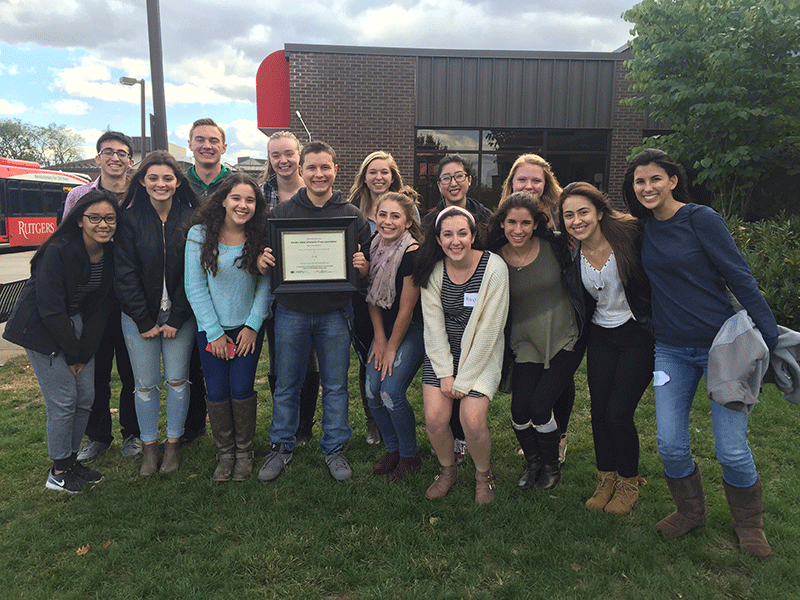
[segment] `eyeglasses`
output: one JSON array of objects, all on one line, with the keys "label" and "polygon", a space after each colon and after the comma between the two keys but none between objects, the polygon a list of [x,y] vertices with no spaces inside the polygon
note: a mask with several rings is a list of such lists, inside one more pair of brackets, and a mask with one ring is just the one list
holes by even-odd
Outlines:
[{"label": "eyeglasses", "polygon": [[105,221],[108,225],[113,225],[117,222],[117,218],[116,214],[110,213],[105,215],[101,215],[94,213],[90,214],[84,214],[83,216],[88,219],[90,223],[94,224],[98,224],[102,221]]},{"label": "eyeglasses", "polygon": [[450,184],[453,179],[458,183],[462,182],[466,179],[467,175],[465,172],[459,172],[453,175],[446,175],[439,178],[438,181],[440,183],[446,185]]},{"label": "eyeglasses", "polygon": [[110,148],[105,148],[98,153],[104,157],[109,158],[115,155],[122,160],[128,159],[131,155],[127,151],[123,150],[118,150],[116,151]]}]

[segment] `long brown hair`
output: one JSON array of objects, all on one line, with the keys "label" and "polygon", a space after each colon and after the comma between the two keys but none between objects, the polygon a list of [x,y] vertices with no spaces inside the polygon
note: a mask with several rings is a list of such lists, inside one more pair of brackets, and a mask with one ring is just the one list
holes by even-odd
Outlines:
[{"label": "long brown hair", "polygon": [[562,232],[566,232],[563,216],[563,205],[566,199],[571,196],[579,196],[588,200],[603,217],[599,222],[600,229],[614,253],[616,259],[618,272],[621,282],[626,284],[633,279],[644,279],[645,275],[641,263],[639,250],[641,242],[642,229],[639,220],[630,214],[619,212],[613,208],[604,193],[588,182],[573,182],[564,188],[559,203],[559,226]]},{"label": "long brown hair", "polygon": [[218,266],[219,240],[226,213],[223,203],[234,187],[240,184],[245,184],[251,187],[256,198],[255,215],[244,225],[245,241],[241,256],[235,258],[234,265],[238,262],[240,268],[254,275],[260,274],[256,263],[264,245],[264,235],[267,219],[266,201],[259,187],[252,178],[242,172],[236,172],[227,177],[205,205],[196,211],[192,219],[192,225],[201,225],[205,227],[205,235],[201,246],[200,259],[201,265],[206,273],[216,277]]},{"label": "long brown hair", "polygon": [[179,165],[173,156],[164,150],[157,150],[149,153],[141,163],[131,179],[125,199],[121,206],[122,210],[143,202],[151,202],[143,183],[149,167],[156,165],[165,165],[171,168],[177,180],[177,187],[173,196],[173,200],[193,208],[198,205],[197,198]]}]

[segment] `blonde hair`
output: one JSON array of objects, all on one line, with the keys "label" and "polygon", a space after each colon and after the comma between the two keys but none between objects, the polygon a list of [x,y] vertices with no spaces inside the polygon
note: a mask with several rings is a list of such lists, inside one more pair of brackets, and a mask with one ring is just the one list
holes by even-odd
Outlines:
[{"label": "blonde hair", "polygon": [[392,176],[392,181],[387,191],[397,192],[401,190],[404,186],[396,161],[390,153],[379,150],[371,153],[364,159],[349,193],[348,201],[360,209],[365,216],[369,214],[372,204],[370,192],[366,184],[366,172],[370,163],[377,159],[387,160]]},{"label": "blonde hair", "polygon": [[513,193],[513,179],[518,168],[523,164],[529,164],[541,167],[544,173],[545,181],[544,189],[539,201],[550,209],[557,209],[559,204],[559,200],[562,190],[557,179],[553,173],[551,166],[545,159],[538,155],[531,153],[519,155],[513,164],[508,176],[503,183],[499,205],[502,205],[506,198]]},{"label": "blonde hair", "polygon": [[298,159],[302,150],[302,146],[297,137],[289,131],[277,131],[269,136],[267,146],[267,153],[268,155],[264,170],[259,180],[259,183],[263,183],[269,180],[269,179],[274,173],[269,156],[269,144],[271,141],[283,138],[291,139],[296,143],[298,152]]}]

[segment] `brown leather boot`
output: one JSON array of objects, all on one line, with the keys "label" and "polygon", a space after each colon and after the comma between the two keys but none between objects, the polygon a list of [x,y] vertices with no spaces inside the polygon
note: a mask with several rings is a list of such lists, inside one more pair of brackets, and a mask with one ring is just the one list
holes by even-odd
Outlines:
[{"label": "brown leather boot", "polygon": [[603,471],[598,471],[598,485],[593,495],[586,501],[585,506],[587,510],[603,510],[611,499],[614,493],[614,487],[618,476],[617,472]]},{"label": "brown leather boot", "polygon": [[448,492],[457,479],[458,471],[458,465],[454,464],[450,466],[440,466],[440,471],[434,481],[429,487],[426,492],[426,497],[430,499],[436,499],[444,497]]},{"label": "brown leather boot", "polygon": [[158,470],[163,474],[171,473],[178,469],[180,462],[181,454],[180,441],[172,442],[168,440],[164,444],[164,453],[160,469]]},{"label": "brown leather boot", "polygon": [[232,476],[233,481],[246,481],[252,473],[253,465],[253,446],[256,424],[257,393],[249,397],[244,399],[231,398],[231,403],[234,425],[235,447],[235,455],[236,461]]},{"label": "brown leather boot", "polygon": [[142,462],[139,473],[142,476],[146,477],[152,475],[158,470],[159,450],[159,445],[157,441],[143,444],[142,458]]},{"label": "brown leather boot", "polygon": [[222,402],[205,402],[214,440],[217,447],[217,464],[212,477],[213,481],[229,481],[233,472],[235,461],[235,445],[233,417],[230,398]]},{"label": "brown leather boot", "polygon": [[402,479],[407,475],[420,469],[422,460],[419,451],[415,456],[408,458],[400,457],[396,467],[388,479],[388,483],[393,483]]},{"label": "brown leather boot", "polygon": [[675,479],[665,476],[669,490],[677,505],[677,510],[658,522],[656,526],[658,532],[667,537],[677,538],[703,525],[706,519],[703,482],[699,468],[695,462],[695,471],[687,477]]},{"label": "brown leather boot", "polygon": [[619,477],[616,480],[613,496],[604,508],[605,512],[623,515],[629,513],[637,501],[639,496],[638,487],[638,476],[634,476],[629,478]]},{"label": "brown leather boot", "polygon": [[723,486],[733,519],[734,529],[738,537],[740,550],[753,556],[760,561],[771,559],[771,548],[764,534],[763,517],[763,504],[761,482],[758,478],[755,484],[747,488],[737,488],[727,484],[723,479]]},{"label": "brown leather boot", "polygon": [[478,504],[487,504],[492,502],[495,496],[493,476],[490,469],[486,471],[476,471],[475,480],[476,478],[475,503]]}]

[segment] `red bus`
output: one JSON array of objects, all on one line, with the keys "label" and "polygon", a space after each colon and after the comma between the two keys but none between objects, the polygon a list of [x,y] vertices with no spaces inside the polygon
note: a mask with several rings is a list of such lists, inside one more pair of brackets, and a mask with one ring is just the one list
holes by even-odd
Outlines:
[{"label": "red bus", "polygon": [[41,244],[56,228],[66,195],[72,188],[89,182],[89,178],[80,174],[42,169],[37,162],[0,158],[0,244],[14,246],[35,246]]}]

